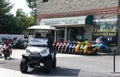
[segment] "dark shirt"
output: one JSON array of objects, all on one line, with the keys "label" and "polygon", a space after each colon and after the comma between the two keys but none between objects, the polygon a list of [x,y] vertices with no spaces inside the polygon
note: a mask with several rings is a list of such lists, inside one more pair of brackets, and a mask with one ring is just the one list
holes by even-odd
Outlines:
[{"label": "dark shirt", "polygon": [[47,34],[46,36],[48,39],[48,43],[47,41],[49,49],[52,49],[53,39],[52,35],[51,34]]}]

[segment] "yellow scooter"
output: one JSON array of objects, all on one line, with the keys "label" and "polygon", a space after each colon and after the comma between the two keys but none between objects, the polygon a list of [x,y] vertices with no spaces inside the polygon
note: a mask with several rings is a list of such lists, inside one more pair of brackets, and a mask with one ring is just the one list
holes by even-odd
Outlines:
[{"label": "yellow scooter", "polygon": [[78,41],[76,46],[75,49],[75,54],[79,54],[80,52],[80,47],[82,42]]},{"label": "yellow scooter", "polygon": [[86,55],[96,55],[97,53],[97,47],[93,45],[90,45],[92,44],[88,41],[85,41],[85,45],[83,49],[83,54]]}]

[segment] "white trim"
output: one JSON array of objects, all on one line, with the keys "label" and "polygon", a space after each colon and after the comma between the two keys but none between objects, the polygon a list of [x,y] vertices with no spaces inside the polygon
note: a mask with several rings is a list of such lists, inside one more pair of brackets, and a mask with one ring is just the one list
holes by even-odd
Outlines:
[{"label": "white trim", "polygon": [[55,30],[56,28],[49,25],[36,25],[26,28],[29,29],[35,29],[48,30]]},{"label": "white trim", "polygon": [[68,17],[58,18],[44,19],[43,18],[40,22],[40,25],[45,25],[58,26],[64,26],[68,25],[66,26],[73,25],[78,25],[85,24],[85,20],[87,16],[78,16],[76,17]]},{"label": "white trim", "polygon": [[108,22],[113,21],[117,21],[119,19],[115,18],[117,19],[97,19],[92,21],[97,22],[101,21],[102,22],[107,21]]}]

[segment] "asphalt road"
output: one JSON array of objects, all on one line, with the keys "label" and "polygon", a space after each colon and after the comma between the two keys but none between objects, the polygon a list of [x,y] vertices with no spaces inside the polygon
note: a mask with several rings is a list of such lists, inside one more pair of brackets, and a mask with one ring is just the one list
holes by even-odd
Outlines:
[{"label": "asphalt road", "polygon": [[[31,75],[37,77],[51,76],[51,77],[55,76],[53,77],[60,77],[62,76],[65,77],[63,76],[74,77],[72,76],[77,77],[115,77],[113,76],[118,77],[120,77],[120,56],[116,56],[116,73],[113,73],[113,56],[111,55],[102,54],[95,56],[86,56],[78,55],[62,54],[57,54],[57,67],[56,69],[52,69],[51,73],[49,74],[44,73],[43,68],[38,67],[33,69],[31,68],[28,69],[28,73],[26,74]],[[25,50],[15,50],[17,49],[13,50],[13,53],[10,59],[6,60],[3,60],[3,58],[0,58],[0,68],[11,69],[11,70],[20,71],[19,68],[21,58],[21,54],[25,53]]]}]

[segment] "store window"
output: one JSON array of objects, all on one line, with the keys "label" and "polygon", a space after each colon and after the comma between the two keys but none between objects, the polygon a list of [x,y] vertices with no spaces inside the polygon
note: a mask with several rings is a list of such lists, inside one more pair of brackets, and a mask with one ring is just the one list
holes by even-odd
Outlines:
[{"label": "store window", "polygon": [[48,2],[48,0],[43,0],[43,2]]},{"label": "store window", "polygon": [[68,28],[68,37],[67,35],[68,40],[72,41],[83,40],[85,39],[85,31],[83,27],[71,27],[73,28]]},{"label": "store window", "polygon": [[56,35],[57,40],[62,41],[64,41],[64,32],[66,31],[62,30],[58,30],[56,31],[57,37]]}]

